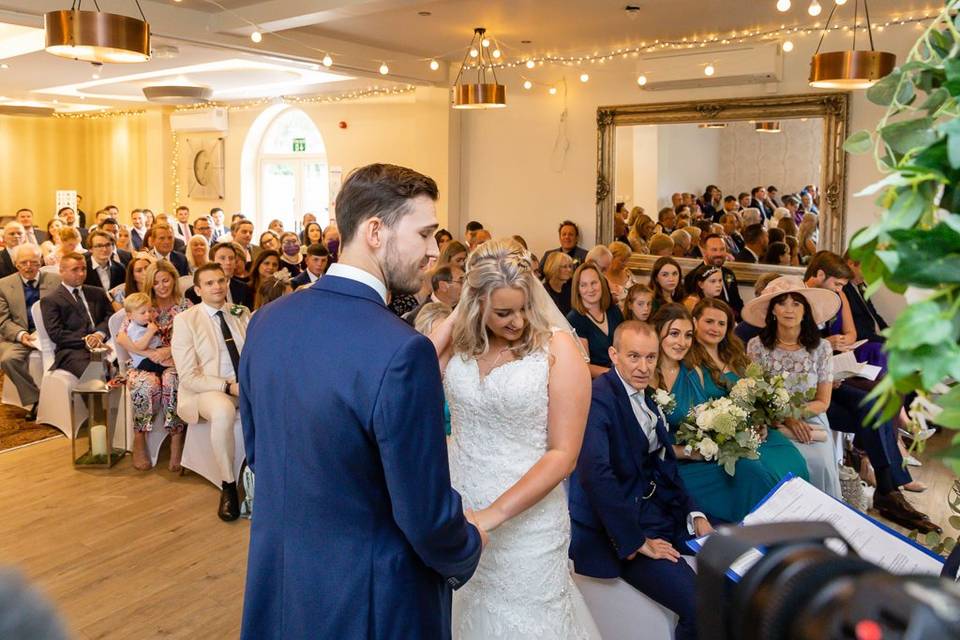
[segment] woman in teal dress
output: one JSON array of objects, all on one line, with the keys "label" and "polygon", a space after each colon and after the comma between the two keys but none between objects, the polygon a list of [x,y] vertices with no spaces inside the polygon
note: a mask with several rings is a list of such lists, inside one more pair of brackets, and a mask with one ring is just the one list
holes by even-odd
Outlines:
[{"label": "woman in teal dress", "polygon": [[[789,441],[781,442],[778,433],[771,442],[767,441],[761,447],[759,460],[742,459],[737,462],[735,476],[730,476],[714,461],[703,461],[697,452],[686,454],[681,447],[674,445],[680,463],[679,470],[688,491],[702,510],[715,520],[738,523],[790,471],[802,477],[807,476],[804,460]],[[671,428],[675,430],[693,406],[727,394],[726,384],[735,382],[737,375],[732,370],[719,385],[704,368],[692,363],[691,349],[695,341],[695,325],[692,315],[681,304],[668,304],[661,308],[652,319],[660,339],[660,356],[657,368],[657,386],[674,395],[676,407],[666,416]]]}]

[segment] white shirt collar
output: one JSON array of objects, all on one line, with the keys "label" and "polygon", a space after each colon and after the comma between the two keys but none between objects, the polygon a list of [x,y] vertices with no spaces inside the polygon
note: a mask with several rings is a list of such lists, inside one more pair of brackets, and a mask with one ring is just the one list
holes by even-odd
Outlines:
[{"label": "white shirt collar", "polygon": [[341,263],[335,263],[328,268],[327,274],[356,281],[366,285],[373,289],[381,298],[386,305],[387,291],[385,284],[370,273],[362,269]]},{"label": "white shirt collar", "polygon": [[220,308],[216,308],[206,303],[201,302],[202,305],[205,311],[212,319],[215,315],[219,312],[224,310],[228,305],[225,301],[224,305]]}]

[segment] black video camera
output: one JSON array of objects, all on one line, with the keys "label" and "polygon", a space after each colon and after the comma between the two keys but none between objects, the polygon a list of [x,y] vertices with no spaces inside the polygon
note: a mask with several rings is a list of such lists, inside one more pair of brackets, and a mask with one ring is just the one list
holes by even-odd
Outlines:
[{"label": "black video camera", "polygon": [[[894,575],[860,557],[830,524],[819,522],[798,522],[739,527],[721,527],[709,538],[698,556],[697,599],[698,636],[705,640],[960,640],[960,589],[954,581],[939,577]],[[738,581],[729,578],[730,567],[747,559],[753,562]],[[840,541],[847,548],[844,556],[826,545],[829,540]]]}]

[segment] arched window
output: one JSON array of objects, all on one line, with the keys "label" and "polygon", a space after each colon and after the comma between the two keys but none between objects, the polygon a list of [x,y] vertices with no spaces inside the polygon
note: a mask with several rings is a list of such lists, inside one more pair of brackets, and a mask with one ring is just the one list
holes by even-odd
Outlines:
[{"label": "arched window", "polygon": [[305,112],[294,108],[287,108],[280,112],[268,126],[261,139],[257,156],[256,229],[265,229],[271,220],[280,219],[287,230],[298,230],[304,213],[313,213],[322,227],[326,227],[329,221],[329,185],[328,166],[325,147],[320,132]]}]

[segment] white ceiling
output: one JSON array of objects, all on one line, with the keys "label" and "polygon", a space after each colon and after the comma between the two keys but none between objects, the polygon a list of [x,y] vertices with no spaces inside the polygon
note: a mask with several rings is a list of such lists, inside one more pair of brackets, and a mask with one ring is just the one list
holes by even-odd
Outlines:
[{"label": "white ceiling", "polygon": [[[53,100],[128,106],[141,98],[144,84],[194,82],[214,87],[215,97],[226,100],[298,93],[335,93],[373,86],[394,86],[405,82],[443,84],[445,71],[430,72],[423,59],[435,57],[455,65],[462,58],[475,26],[485,26],[508,58],[550,54],[588,54],[657,39],[662,40],[748,29],[773,29],[785,26],[809,26],[826,19],[834,0],[820,0],[825,12],[816,19],[805,12],[810,0],[795,0],[789,13],[777,12],[774,0],[184,0],[140,0],[156,45],[174,45],[180,50],[176,58],[155,57],[144,64],[104,66],[96,81],[90,64],[60,59],[40,50],[0,60],[0,96],[22,100]],[[4,41],[24,35],[4,30],[4,24],[42,28],[42,12],[67,8],[68,0],[0,0],[0,58],[4,57]],[[934,11],[930,0],[872,0],[870,6],[873,22]],[[133,0],[98,0],[103,11],[135,14]],[[838,9],[838,17],[850,24],[855,0]],[[335,58],[330,72],[317,64],[327,52]],[[255,28],[263,32],[263,41],[255,45],[248,36]],[[376,71],[383,60],[389,63],[390,74],[384,78]],[[626,4],[639,6],[639,11],[627,13]]]}]

